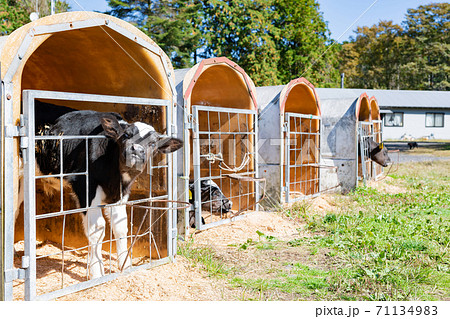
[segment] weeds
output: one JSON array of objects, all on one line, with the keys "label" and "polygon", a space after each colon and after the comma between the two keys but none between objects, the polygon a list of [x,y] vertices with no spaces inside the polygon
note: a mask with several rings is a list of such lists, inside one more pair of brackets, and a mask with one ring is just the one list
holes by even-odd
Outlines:
[{"label": "weeds", "polygon": [[[311,213],[311,205],[307,202],[300,202],[283,211],[284,216],[303,223],[302,231],[308,234],[285,242],[257,231],[258,240],[249,238],[246,242],[233,246],[240,254],[266,254],[290,249],[309,252],[308,258],[318,261],[317,268],[294,260],[276,259],[278,266],[270,265],[270,277],[266,272],[247,277],[242,276],[217,258],[212,250],[196,248],[190,243],[185,244],[179,251],[196,265],[201,265],[210,276],[227,278],[230,285],[254,292],[249,299],[265,300],[273,298],[327,300],[441,300],[450,298],[450,160],[441,162],[402,164],[389,183],[402,186],[405,191],[397,194],[384,193],[369,187],[359,187],[346,196],[336,196],[339,210],[320,215]],[[324,263],[324,253],[331,262]]]}]

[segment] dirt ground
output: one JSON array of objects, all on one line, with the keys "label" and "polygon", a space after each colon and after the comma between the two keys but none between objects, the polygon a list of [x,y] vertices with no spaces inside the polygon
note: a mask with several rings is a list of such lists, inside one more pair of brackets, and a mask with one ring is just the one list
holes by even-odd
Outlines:
[{"label": "dirt ground", "polygon": [[[236,300],[245,293],[240,288],[232,287],[223,280],[215,278],[209,278],[206,272],[197,267],[191,265],[189,261],[182,256],[177,256],[176,262],[160,266],[147,270],[141,270],[120,277],[108,283],[66,296],[57,299],[74,301],[83,300],[126,300],[130,301],[143,300],[161,301],[172,300],[184,300],[188,301],[201,300]],[[250,258],[239,252],[236,247],[250,239],[258,241],[258,231],[281,240],[290,240],[299,236],[299,224],[276,213],[264,212],[252,212],[244,219],[194,234],[192,239],[196,247],[207,247],[213,249],[224,262],[231,264],[236,264],[249,265],[248,269],[252,272],[257,271],[254,266],[254,258],[258,258],[259,262],[272,262],[269,255],[266,259],[262,256]],[[38,294],[58,289],[61,284],[61,274],[58,268],[61,264],[60,259],[57,262],[51,258],[59,258],[50,256],[47,265],[41,266],[41,276],[38,276],[37,290]],[[86,280],[86,255],[78,252],[72,254],[69,259],[66,254],[64,284],[66,285]],[[60,247],[52,243],[44,242],[39,245],[37,251],[38,255],[49,255],[58,252]],[[297,259],[306,258],[307,253],[298,249],[282,252],[282,258]],[[14,287],[15,300],[23,299],[23,283],[17,281]],[[23,248],[23,242],[18,242],[15,249],[20,253]],[[319,206],[324,204],[325,199],[315,199]],[[115,263],[113,258],[111,265],[112,270],[116,272]],[[16,262],[20,263],[20,258],[16,258]],[[104,267],[108,271],[108,264]]]},{"label": "dirt ground", "polygon": [[[194,246],[211,249],[224,264],[233,266],[240,278],[270,278],[272,269],[283,267],[292,267],[289,262],[294,261],[320,269],[328,269],[336,267],[325,250],[313,255],[305,248],[301,246],[270,250],[253,249],[251,253],[237,248],[245,242],[258,242],[260,234],[285,242],[291,240],[309,236],[301,230],[303,225],[298,221],[274,212],[252,212],[241,220],[193,234],[190,240]],[[177,256],[176,262],[145,270],[140,270],[120,277],[110,282],[56,299],[75,301],[89,300],[110,301],[120,300],[135,301],[141,300],[156,301],[199,301],[238,300],[252,293],[237,286],[233,286],[225,279],[207,277],[207,272],[192,264],[184,256]],[[60,261],[51,260],[52,256],[49,256],[48,266],[43,265],[37,285],[38,294],[57,289],[61,284]],[[67,271],[64,277],[64,285],[86,281],[86,254],[77,253],[66,259],[65,266]],[[321,215],[339,210],[339,202],[331,195],[323,195],[302,204],[307,206],[309,212]],[[390,177],[371,185],[382,191],[393,194],[404,191],[402,187],[390,185]],[[54,244],[45,241],[39,245],[37,252],[42,255],[50,255],[57,252],[61,248]],[[23,282],[15,282],[15,299],[23,299]],[[106,270],[118,271],[113,257],[110,265],[105,265]],[[274,299],[289,300],[289,296],[270,296]],[[23,248],[23,242],[18,242],[15,249],[20,252]],[[140,262],[133,259],[133,264]],[[21,259],[17,258],[17,264]]]}]

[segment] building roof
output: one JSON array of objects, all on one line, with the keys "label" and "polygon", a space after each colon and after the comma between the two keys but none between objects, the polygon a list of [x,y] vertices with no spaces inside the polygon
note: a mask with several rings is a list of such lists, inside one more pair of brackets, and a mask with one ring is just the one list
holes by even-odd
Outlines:
[{"label": "building roof", "polygon": [[450,91],[426,91],[404,90],[386,90],[364,89],[350,89],[328,88],[316,88],[320,100],[358,98],[364,91],[370,96],[375,96],[379,105],[380,109],[393,108],[450,108]]}]

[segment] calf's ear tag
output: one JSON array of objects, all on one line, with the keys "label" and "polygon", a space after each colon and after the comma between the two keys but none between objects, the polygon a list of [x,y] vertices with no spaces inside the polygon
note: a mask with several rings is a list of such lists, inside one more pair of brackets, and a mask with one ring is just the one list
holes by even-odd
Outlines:
[{"label": "calf's ear tag", "polygon": [[381,151],[384,147],[384,144],[382,143],[381,144],[380,142],[379,147]]},{"label": "calf's ear tag", "polygon": [[190,189],[189,191],[189,200],[193,199],[192,198],[192,193]]}]

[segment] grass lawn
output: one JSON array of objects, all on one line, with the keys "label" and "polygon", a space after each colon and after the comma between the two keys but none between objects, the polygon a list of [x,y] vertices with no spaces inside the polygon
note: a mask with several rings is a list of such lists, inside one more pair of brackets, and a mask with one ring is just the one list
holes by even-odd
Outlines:
[{"label": "grass lawn", "polygon": [[[397,191],[388,192],[378,187],[360,187],[346,195],[336,195],[332,197],[333,210],[317,213],[308,201],[301,202],[280,213],[286,218],[299,223],[299,235],[289,240],[281,240],[258,231],[258,240],[249,239],[241,244],[228,247],[228,254],[233,258],[224,258],[221,251],[196,245],[195,238],[181,245],[179,253],[190,261],[193,265],[201,267],[207,275],[243,292],[235,298],[242,300],[450,300],[450,160],[399,165],[398,170],[390,175],[389,179],[381,182],[388,188],[392,186]],[[238,258],[242,262],[232,262]]]}]

